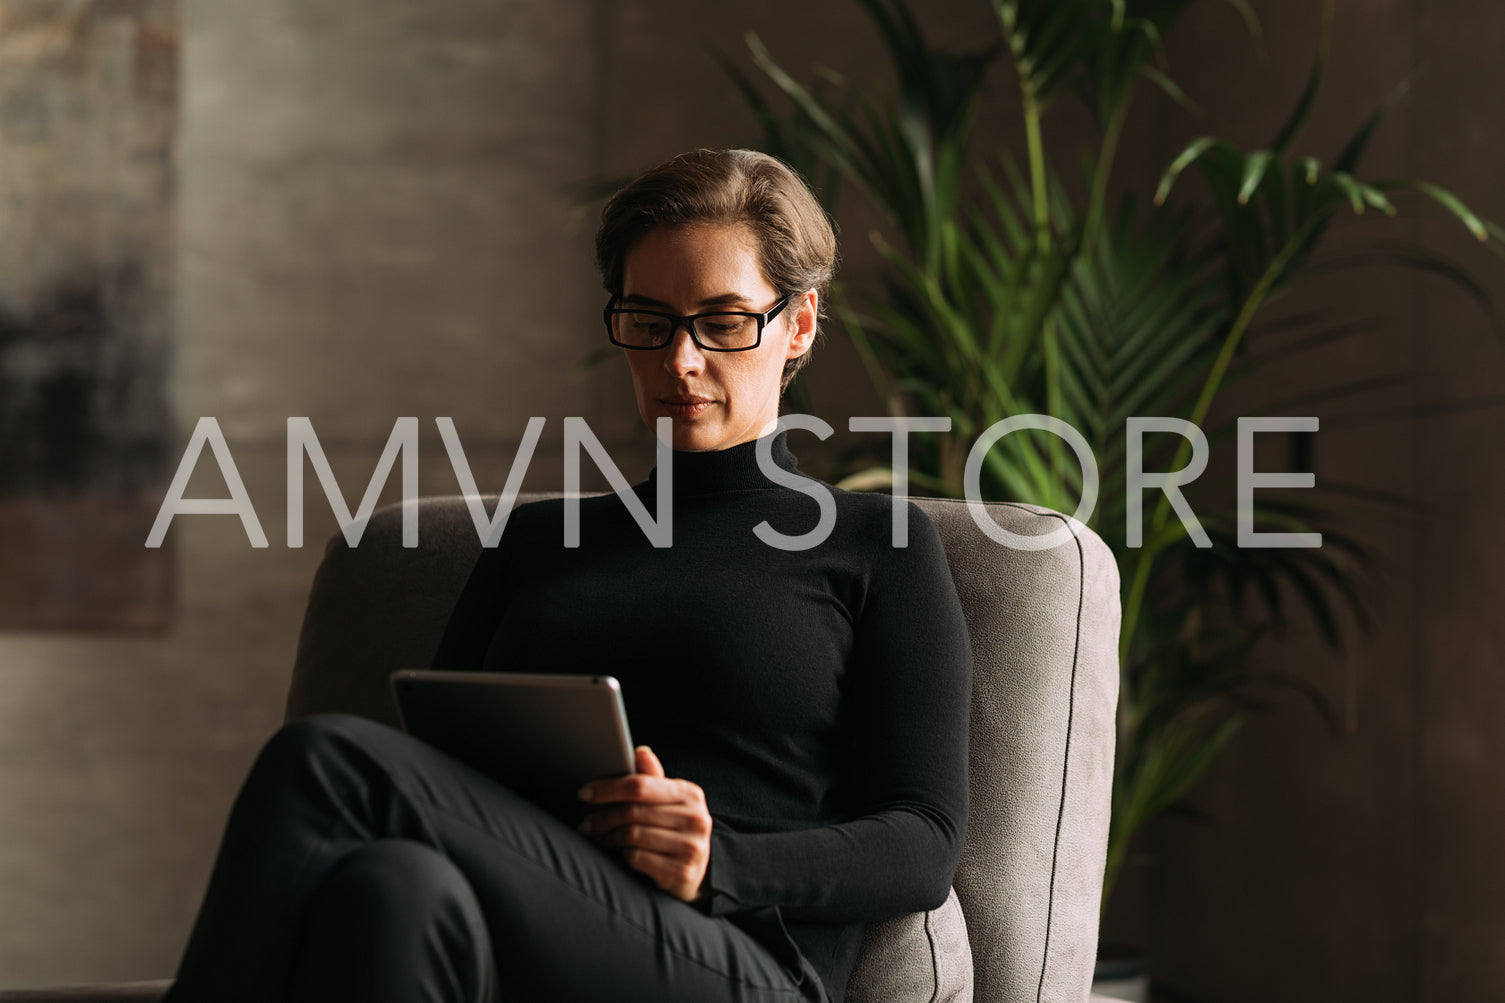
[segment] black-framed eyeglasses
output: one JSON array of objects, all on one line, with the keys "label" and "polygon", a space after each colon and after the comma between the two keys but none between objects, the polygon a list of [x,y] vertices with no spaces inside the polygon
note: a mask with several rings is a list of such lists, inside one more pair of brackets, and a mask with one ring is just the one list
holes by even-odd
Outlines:
[{"label": "black-framed eyeglasses", "polygon": [[735,352],[756,349],[760,344],[763,330],[791,301],[787,294],[766,312],[714,312],[683,316],[648,309],[615,307],[615,296],[606,306],[603,315],[611,342],[620,347],[637,350],[657,350],[669,345],[679,327],[687,327],[694,342],[702,350],[714,352]]}]

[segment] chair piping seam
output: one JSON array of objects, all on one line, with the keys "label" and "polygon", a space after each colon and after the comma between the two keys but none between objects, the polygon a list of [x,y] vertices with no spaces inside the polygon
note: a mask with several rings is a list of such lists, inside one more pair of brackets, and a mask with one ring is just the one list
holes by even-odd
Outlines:
[{"label": "chair piping seam", "polygon": [[1053,846],[1047,907],[1045,937],[1036,1003],[1041,1003],[1047,973],[1054,913],[1054,897],[1069,778],[1069,767],[1074,720],[1075,688],[1080,652],[1082,610],[1085,593],[1085,560],[1080,539],[1073,533],[1079,560],[1079,584],[1074,643],[1068,699],[1068,707],[1060,802]]},{"label": "chair piping seam", "polygon": [[929,1003],[936,1003],[939,998],[940,986],[940,966],[931,924],[932,912],[926,911],[923,925],[928,944],[930,957],[932,962],[932,970],[933,988]]}]

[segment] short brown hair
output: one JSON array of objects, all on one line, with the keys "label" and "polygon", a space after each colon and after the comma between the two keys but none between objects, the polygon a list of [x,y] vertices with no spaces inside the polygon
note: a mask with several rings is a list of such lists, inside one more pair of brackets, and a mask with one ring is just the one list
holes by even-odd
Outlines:
[{"label": "short brown hair", "polygon": [[[826,212],[797,173],[777,158],[757,151],[698,149],[678,156],[646,172],[612,196],[604,207],[596,239],[596,262],[609,295],[622,296],[626,253],[645,235],[659,228],[701,223],[717,225],[746,224],[755,236],[760,268],[765,278],[782,295],[795,296],[813,288],[818,293],[819,321],[825,317],[826,293],[838,261],[834,228]],[[786,387],[811,356],[810,351],[786,362],[781,385]]]}]

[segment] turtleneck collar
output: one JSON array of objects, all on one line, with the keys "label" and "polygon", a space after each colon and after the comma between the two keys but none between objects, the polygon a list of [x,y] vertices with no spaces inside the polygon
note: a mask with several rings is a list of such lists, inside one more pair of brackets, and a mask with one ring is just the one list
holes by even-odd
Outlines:
[{"label": "turtleneck collar", "polygon": [[[675,450],[672,455],[673,494],[683,496],[727,491],[769,488],[778,486],[764,475],[758,464],[757,453],[761,440],[752,440],[721,450],[698,452]],[[774,464],[785,471],[796,471],[797,458],[787,447],[787,431],[779,430],[766,437]],[[652,491],[657,485],[657,467],[649,475],[646,486]]]}]

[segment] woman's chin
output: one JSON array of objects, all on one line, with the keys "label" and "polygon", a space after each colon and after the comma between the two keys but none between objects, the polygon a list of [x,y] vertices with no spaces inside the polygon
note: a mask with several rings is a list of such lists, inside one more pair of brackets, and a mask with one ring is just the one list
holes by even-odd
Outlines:
[{"label": "woman's chin", "polygon": [[[656,433],[658,417],[668,417],[671,422],[670,446],[676,451],[689,452],[701,452],[722,450],[758,438],[758,429],[755,424],[741,430],[729,426],[727,422],[714,420],[705,412],[688,417],[665,414],[660,411],[644,419],[648,427]],[[770,422],[768,428],[770,432],[776,427],[776,422]]]},{"label": "woman's chin", "polygon": [[708,451],[721,448],[721,443],[715,435],[707,434],[707,430],[692,427],[683,429],[677,422],[672,439],[672,446],[676,451],[697,452]]},{"label": "woman's chin", "polygon": [[672,449],[684,452],[704,452],[722,450],[746,440],[738,437],[719,425],[713,426],[707,423],[674,421],[671,441]]},{"label": "woman's chin", "polygon": [[655,415],[650,417],[645,416],[645,422],[651,431],[657,434],[657,418],[662,417],[669,417],[671,421],[669,441],[671,448],[677,451],[703,451],[717,447],[713,444],[715,436],[697,422],[665,415]]}]

